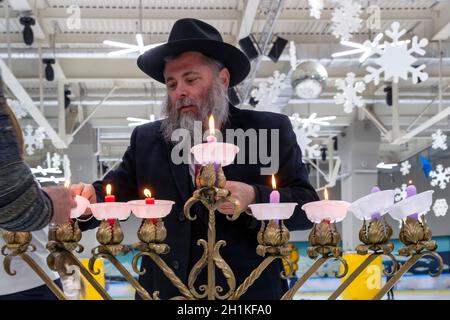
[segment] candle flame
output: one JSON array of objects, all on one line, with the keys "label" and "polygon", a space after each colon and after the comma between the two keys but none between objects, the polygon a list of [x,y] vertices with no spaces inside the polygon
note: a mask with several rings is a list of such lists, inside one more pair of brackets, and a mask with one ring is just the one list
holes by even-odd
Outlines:
[{"label": "candle flame", "polygon": [[214,135],[215,133],[215,127],[214,118],[212,114],[209,118],[209,125],[210,135]]},{"label": "candle flame", "polygon": [[328,193],[326,187],[324,190],[324,196],[325,200],[328,200]]},{"label": "candle flame", "polygon": [[411,185],[412,184],[412,180],[409,180],[409,184]]},{"label": "candle flame", "polygon": [[151,191],[148,189],[144,189],[144,192],[143,190],[145,197],[150,198],[151,198]]},{"label": "candle flame", "polygon": [[65,188],[69,188],[71,183],[70,178],[66,180],[65,181],[64,186]]},{"label": "candle flame", "polygon": [[112,191],[112,189],[111,184],[107,184],[106,188],[106,192],[108,196],[110,196]]},{"label": "candle flame", "polygon": [[276,181],[274,175],[272,175],[272,185],[273,189],[276,189],[277,188]]}]

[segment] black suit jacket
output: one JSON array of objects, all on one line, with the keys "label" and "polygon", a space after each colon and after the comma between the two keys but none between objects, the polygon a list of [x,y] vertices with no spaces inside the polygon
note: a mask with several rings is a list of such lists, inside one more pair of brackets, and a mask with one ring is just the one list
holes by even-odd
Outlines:
[{"label": "black suit jacket", "polygon": [[[186,284],[191,269],[201,256],[204,249],[196,244],[199,238],[207,240],[207,210],[199,203],[194,206],[192,214],[197,214],[198,218],[192,222],[184,218],[183,206],[195,189],[190,176],[188,164],[175,165],[170,158],[171,147],[162,138],[160,130],[161,121],[151,123],[136,127],[132,134],[130,144],[118,169],[111,172],[101,181],[94,182],[97,193],[97,201],[103,202],[106,182],[114,186],[116,201],[126,201],[143,198],[142,192],[145,187],[150,187],[155,198],[175,201],[172,211],[164,220],[167,231],[166,243],[170,246],[170,253],[161,256],[182,281]],[[276,175],[282,202],[298,202],[294,215],[285,223],[290,231],[310,229],[312,225],[300,207],[305,203],[319,200],[315,191],[308,181],[308,174],[301,160],[301,152],[288,117],[276,113],[241,110],[230,105],[230,117],[220,130],[231,129],[280,129],[279,169]],[[256,254],[257,238],[260,222],[244,212],[235,222],[228,221],[222,213],[216,213],[216,240],[225,240],[227,245],[221,248],[221,255],[233,270],[238,287],[263,259]],[[256,203],[269,202],[269,195],[272,189],[270,176],[261,175],[260,170],[263,166],[259,160],[254,164],[250,164],[246,155],[247,164],[232,164],[223,168],[227,180],[240,181],[254,186],[256,197]],[[279,299],[287,289],[287,282],[279,277],[283,268],[282,263],[277,260],[264,271],[260,277],[242,298],[247,299]],[[161,298],[165,299],[180,295],[178,291],[150,259],[144,257],[141,267],[147,269],[146,273],[139,278],[139,282],[150,292],[159,291]],[[216,285],[221,285],[226,293],[228,287],[222,274],[216,267]],[[206,267],[199,277],[196,286],[206,284]],[[270,151],[271,140],[267,142]]]}]

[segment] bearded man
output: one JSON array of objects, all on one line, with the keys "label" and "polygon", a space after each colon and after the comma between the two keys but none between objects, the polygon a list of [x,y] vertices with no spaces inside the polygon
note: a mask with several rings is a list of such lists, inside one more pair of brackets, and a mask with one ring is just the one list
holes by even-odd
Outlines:
[{"label": "bearded man", "polygon": [[[118,169],[112,171],[102,180],[90,185],[74,185],[72,190],[94,202],[104,202],[105,185],[110,182],[115,188],[116,201],[126,201],[143,198],[143,188],[150,188],[154,198],[175,201],[171,213],[163,219],[167,232],[166,242],[170,247],[170,253],[160,256],[182,281],[187,284],[190,271],[203,254],[203,247],[197,244],[198,239],[207,239],[208,221],[208,211],[199,203],[192,207],[192,215],[198,215],[195,221],[186,220],[182,208],[195,189],[196,166],[189,163],[176,164],[172,158],[172,150],[176,144],[172,138],[176,129],[184,129],[188,136],[183,143],[192,143],[196,121],[202,123],[204,131],[208,129],[208,118],[212,113],[217,128],[226,136],[225,130],[241,130],[257,129],[259,139],[259,129],[279,130],[278,141],[267,140],[267,148],[279,144],[278,153],[270,155],[279,159],[279,168],[276,174],[282,202],[294,202],[298,204],[292,217],[284,222],[290,231],[310,229],[312,225],[301,208],[304,203],[319,200],[315,191],[309,183],[306,169],[301,160],[301,152],[288,117],[280,114],[238,109],[227,102],[227,90],[244,80],[250,70],[250,64],[245,54],[235,47],[224,42],[219,32],[210,25],[195,19],[181,19],[174,24],[167,43],[147,51],[139,57],[137,63],[140,69],[154,79],[165,84],[167,89],[167,97],[164,107],[166,119],[136,127],[132,134],[130,144]],[[216,214],[216,240],[226,240],[226,246],[221,247],[220,254],[233,271],[238,286],[265,259],[256,254],[257,238],[260,222],[247,213],[242,213],[236,221],[229,221],[226,217],[234,208],[229,202],[221,206]],[[240,152],[247,150],[244,163],[234,163],[222,168],[227,179],[226,187],[239,202],[241,211],[246,211],[250,204],[268,202],[271,190],[270,176],[261,175],[261,169],[268,164],[261,161],[250,161],[250,147],[256,147],[246,140]],[[241,298],[246,299],[279,299],[288,288],[286,280],[279,277],[284,267],[279,259],[266,268],[260,277]],[[159,291],[161,299],[166,299],[182,295],[163,273],[149,258],[144,256],[141,267],[147,272],[139,277],[140,284],[150,292]],[[216,268],[216,285],[221,286],[224,293],[228,291],[228,285],[220,269]],[[207,268],[203,268],[195,284],[196,289],[207,282]]]}]

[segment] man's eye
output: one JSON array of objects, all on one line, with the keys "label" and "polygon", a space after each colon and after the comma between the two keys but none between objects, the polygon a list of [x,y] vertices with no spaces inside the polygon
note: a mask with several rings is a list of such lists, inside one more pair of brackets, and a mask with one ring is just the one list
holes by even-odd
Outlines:
[{"label": "man's eye", "polygon": [[175,83],[169,83],[168,85],[167,83],[167,88],[171,90],[175,89],[176,85]]},{"label": "man's eye", "polygon": [[198,79],[199,78],[190,78],[186,80],[188,83],[192,83]]}]

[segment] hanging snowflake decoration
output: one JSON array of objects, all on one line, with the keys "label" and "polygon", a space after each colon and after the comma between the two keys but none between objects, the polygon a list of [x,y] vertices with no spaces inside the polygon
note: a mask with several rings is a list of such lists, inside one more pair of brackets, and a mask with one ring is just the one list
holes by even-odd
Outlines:
[{"label": "hanging snowflake decoration", "polygon": [[312,144],[313,141],[312,138],[317,138],[320,130],[320,125],[309,125],[311,126],[302,127],[293,131],[296,133],[297,141],[299,145],[303,155],[303,157],[312,158],[316,158],[320,156],[320,148],[318,144]]},{"label": "hanging snowflake decoration", "polygon": [[27,109],[17,100],[7,99],[7,103],[8,105],[14,113],[17,118],[17,119],[21,119],[27,115],[28,113]]},{"label": "hanging snowflake decoration", "polygon": [[440,189],[445,189],[447,185],[450,181],[450,167],[448,167],[444,169],[443,165],[439,164],[436,167],[436,171],[431,171],[429,176],[432,178],[431,182],[431,186],[435,187],[435,186],[439,185]]},{"label": "hanging snowflake decoration", "polygon": [[363,20],[359,17],[361,13],[361,6],[359,3],[352,0],[341,0],[339,6],[335,10],[332,15],[332,24],[331,28],[332,30],[332,34],[337,38],[341,38],[341,40],[349,40],[352,36],[351,34],[358,31],[360,28]]},{"label": "hanging snowflake decoration", "polygon": [[432,134],[432,138],[433,142],[432,147],[434,149],[438,149],[447,150],[447,136],[444,134],[442,132],[439,128],[436,132],[437,133]]},{"label": "hanging snowflake decoration", "polygon": [[[417,83],[419,79],[422,81],[428,80],[428,74],[422,71],[426,66],[423,64],[417,67],[412,65],[418,60],[412,54],[424,55],[426,53],[422,48],[428,45],[428,41],[425,37],[419,41],[417,35],[412,38],[411,46],[408,50],[409,41],[401,41],[399,40],[406,32],[405,28],[399,32],[400,22],[393,22],[390,29],[384,33],[393,40],[390,43],[385,41],[384,46],[380,46],[378,42],[382,38],[382,34],[377,36],[375,40],[371,45],[371,51],[364,52],[365,58],[374,55],[380,56],[373,61],[381,68],[377,69],[371,66],[366,67],[369,74],[363,78],[366,83],[373,81],[375,85],[379,84],[380,76],[384,71],[384,80],[389,82],[392,78],[394,83],[398,83],[400,78],[406,80],[411,72],[413,84]],[[365,43],[367,48],[368,43]]]},{"label": "hanging snowflake decoration", "polygon": [[402,183],[401,188],[395,188],[394,191],[394,198],[395,202],[399,202],[407,198],[407,185]]},{"label": "hanging snowflake decoration", "polygon": [[403,176],[408,175],[410,173],[411,165],[409,161],[410,160],[407,160],[401,163],[401,167],[400,170]]},{"label": "hanging snowflake decoration", "polygon": [[363,81],[355,81],[355,74],[351,72],[347,74],[346,79],[336,79],[335,83],[338,90],[342,91],[335,95],[334,98],[336,104],[340,104],[344,106],[344,111],[347,113],[351,113],[355,107],[359,107],[359,108],[364,106],[364,102],[361,96],[357,95],[364,91],[366,87]]},{"label": "hanging snowflake decoration", "polygon": [[434,204],[433,209],[434,212],[437,217],[441,216],[445,216],[447,212],[449,207],[448,206],[446,199],[437,199]]},{"label": "hanging snowflake decoration", "polygon": [[313,113],[307,118],[301,118],[298,113],[294,113],[293,115],[289,117],[294,128],[298,128],[304,126],[310,126],[308,125],[315,124],[321,126],[329,126],[330,124],[329,120],[335,120],[337,116],[317,117],[317,113]]},{"label": "hanging snowflake decoration", "polygon": [[280,94],[281,90],[289,86],[285,81],[287,76],[277,70],[273,72],[273,76],[269,77],[266,81],[259,83],[258,88],[251,91],[251,96],[257,101],[257,105],[255,110],[266,111],[273,111],[273,103]]},{"label": "hanging snowflake decoration", "polygon": [[308,1],[310,8],[310,16],[314,17],[316,19],[320,19],[322,9],[324,8],[324,0],[308,0]]},{"label": "hanging snowflake decoration", "polygon": [[35,131],[31,125],[27,125],[25,128],[24,137],[24,141],[26,149],[27,154],[29,155],[33,155],[35,150],[38,150],[43,149],[44,145],[43,140],[44,140],[46,136],[45,132],[45,128],[41,127],[38,127]]},{"label": "hanging snowflake decoration", "polygon": [[62,160],[60,155],[56,153],[54,153],[51,159],[52,161],[52,166],[58,168],[61,166],[61,160]]},{"label": "hanging snowflake decoration", "polygon": [[72,174],[71,171],[70,164],[70,160],[66,154],[64,154],[63,157],[63,168],[65,180],[71,179]]}]

